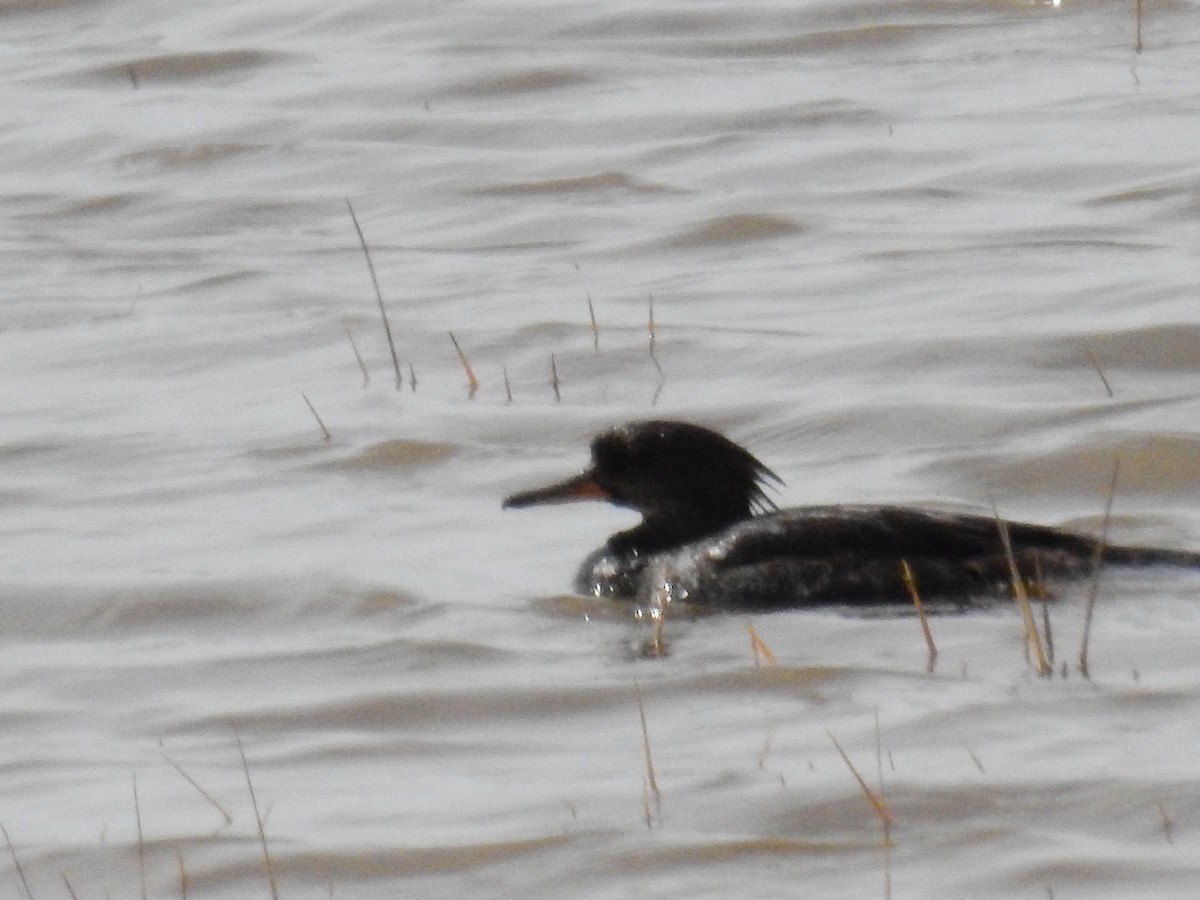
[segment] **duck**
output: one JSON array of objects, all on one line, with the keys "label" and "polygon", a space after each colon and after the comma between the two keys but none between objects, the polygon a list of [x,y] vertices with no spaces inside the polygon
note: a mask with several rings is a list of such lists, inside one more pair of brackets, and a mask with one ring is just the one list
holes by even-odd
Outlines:
[{"label": "duck", "polygon": [[659,605],[677,602],[718,609],[763,611],[832,606],[869,607],[911,603],[914,589],[925,600],[966,606],[1012,594],[1014,566],[1023,584],[1040,589],[1044,578],[1087,578],[1101,565],[1200,567],[1200,553],[1187,550],[1111,545],[1095,537],[1064,528],[1004,520],[992,515],[947,512],[897,505],[826,505],[779,508],[767,493],[784,481],[747,449],[709,427],[683,421],[656,419],[625,423],[595,435],[590,446],[591,464],[579,476],[510,495],[502,503],[505,510],[584,500],[600,500],[641,513],[641,523],[614,534],[584,560],[575,579],[575,590],[599,598]]}]

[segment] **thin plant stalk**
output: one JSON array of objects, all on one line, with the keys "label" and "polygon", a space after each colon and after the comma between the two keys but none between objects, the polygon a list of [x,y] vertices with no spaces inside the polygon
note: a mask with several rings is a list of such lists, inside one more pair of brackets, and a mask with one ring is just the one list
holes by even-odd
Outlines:
[{"label": "thin plant stalk", "polygon": [[132,772],[132,788],[138,844],[138,858],[141,895],[142,900],[147,900],[146,861],[145,846],[139,797],[138,793],[136,772]]},{"label": "thin plant stalk", "polygon": [[594,352],[599,353],[599,332],[597,320],[595,314],[592,298],[589,293],[587,300],[587,304],[589,315],[591,329],[593,336],[593,342]]},{"label": "thin plant stalk", "polygon": [[272,900],[279,900],[278,889],[274,872],[274,866],[269,851],[263,820],[261,815],[244,750],[243,743],[239,733],[236,737],[239,754],[254,814]]},{"label": "thin plant stalk", "polygon": [[777,659],[766,643],[761,639],[753,625],[752,620],[746,619],[745,624],[751,642],[751,646],[755,667],[760,666],[763,659],[769,665],[776,665]]},{"label": "thin plant stalk", "polygon": [[1087,598],[1079,658],[1079,669],[1084,678],[1090,678],[1089,660],[1088,656],[1091,630],[1095,605],[1097,598],[1113,504],[1120,470],[1120,458],[1117,457],[1114,462],[1108,490],[1100,537],[1096,544],[1093,559],[1093,575]]},{"label": "thin plant stalk", "polygon": [[[655,816],[661,816],[661,797],[655,774],[642,689],[639,682],[635,681],[634,686],[638,706],[646,768],[645,779],[654,801],[654,810]],[[647,813],[649,825],[649,811]]]},{"label": "thin plant stalk", "polygon": [[650,358],[661,380],[665,378],[663,370],[656,356],[656,332],[654,312],[654,302],[653,295],[650,295],[648,302],[648,350]]},{"label": "thin plant stalk", "polygon": [[1113,398],[1114,394],[1113,390],[1097,358],[1089,346],[1085,344],[1083,347],[1085,353],[1090,363],[1102,382],[1108,398]]},{"label": "thin plant stalk", "polygon": [[161,755],[175,770],[184,779],[212,806],[223,816],[225,825],[232,824],[233,820],[229,814],[213,796],[207,791],[164,751],[160,749]]},{"label": "thin plant stalk", "polygon": [[369,371],[358,348],[353,335],[347,323],[343,322],[344,329],[363,377],[363,388],[369,386],[370,376]]},{"label": "thin plant stalk", "polygon": [[869,786],[861,774],[850,759],[844,749],[831,732],[827,730],[826,732],[847,767],[855,779],[874,810],[877,817],[884,826],[889,829],[894,820],[891,810],[883,797]]},{"label": "thin plant stalk", "polygon": [[301,392],[301,396],[310,410],[321,430],[325,441],[328,442],[332,439],[332,435],[326,426],[312,403],[304,392]]},{"label": "thin plant stalk", "polygon": [[33,900],[33,895],[19,858],[5,826],[0,822],[0,831],[3,835],[27,900]]},{"label": "thin plant stalk", "polygon": [[931,630],[923,602],[918,589],[913,571],[907,560],[901,560],[901,572],[904,583],[916,610],[928,652],[927,671],[930,675],[934,672],[938,651]]},{"label": "thin plant stalk", "polygon": [[1007,560],[1015,599],[1023,621],[1027,644],[1037,673],[1044,678],[1052,675],[1052,670],[1046,658],[1041,637],[1038,631],[1032,608],[1024,582],[1020,574],[1012,547],[1007,524],[1000,516],[993,502],[993,511]]},{"label": "thin plant stalk", "polygon": [[373,261],[362,229],[350,200],[346,197],[346,204],[365,256],[381,317],[394,368],[396,390],[400,389],[402,385],[402,379],[400,366],[391,329]]},{"label": "thin plant stalk", "polygon": [[473,398],[479,387],[479,382],[465,354],[451,330],[449,336],[451,341],[467,376],[469,389],[469,398]]}]

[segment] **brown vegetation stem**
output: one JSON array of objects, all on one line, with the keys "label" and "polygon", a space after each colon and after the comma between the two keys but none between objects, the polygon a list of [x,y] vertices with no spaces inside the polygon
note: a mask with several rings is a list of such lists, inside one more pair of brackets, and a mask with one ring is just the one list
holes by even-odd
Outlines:
[{"label": "brown vegetation stem", "polygon": [[464,352],[458,342],[452,331],[448,334],[467,376],[469,388],[469,396],[472,398],[479,388],[479,383],[471,366]]},{"label": "brown vegetation stem", "polygon": [[1023,621],[1027,645],[1032,657],[1036,672],[1043,677],[1050,677],[1052,670],[1046,658],[1041,638],[1038,630],[1024,582],[1018,569],[1009,534],[1007,524],[1000,516],[993,501],[993,511],[1007,560],[1015,599]]},{"label": "brown vegetation stem", "polygon": [[0,822],[0,833],[2,833],[12,859],[27,900],[33,900],[32,892],[17,853],[5,826]]},{"label": "brown vegetation stem", "polygon": [[665,379],[665,375],[661,366],[656,356],[656,333],[654,311],[654,299],[651,293],[648,302],[648,317],[649,355],[655,368],[661,379]]},{"label": "brown vegetation stem", "polygon": [[232,824],[233,819],[214,797],[200,785],[177,763],[164,751],[160,749],[161,755],[175,770],[185,780],[211,805],[221,814],[225,821],[225,825]]},{"label": "brown vegetation stem", "polygon": [[1105,389],[1108,398],[1113,398],[1114,394],[1113,390],[1098,360],[1089,346],[1085,344],[1083,348],[1087,358],[1099,377]]},{"label": "brown vegetation stem", "polygon": [[773,665],[777,664],[777,659],[766,643],[761,639],[753,625],[752,620],[746,619],[745,624],[751,643],[751,647],[755,665],[756,667],[761,665],[761,660],[765,659],[768,665]]},{"label": "brown vegetation stem", "polygon": [[369,386],[370,376],[369,371],[358,348],[353,335],[347,323],[343,322],[345,332],[348,338],[358,365],[363,376],[363,388]]},{"label": "brown vegetation stem", "polygon": [[147,900],[146,863],[145,846],[137,782],[136,772],[132,772],[132,788],[138,844],[138,855],[140,887],[142,900]]},{"label": "brown vegetation stem", "polygon": [[189,882],[187,872],[184,863],[182,852],[177,849],[176,853],[178,866],[179,876],[180,896],[181,900],[187,900]]},{"label": "brown vegetation stem", "polygon": [[402,385],[402,379],[400,366],[391,329],[374,265],[365,237],[350,200],[346,198],[346,203],[366,260],[381,316],[384,329],[394,368],[396,390],[400,389]]},{"label": "brown vegetation stem", "polygon": [[588,294],[587,301],[587,305],[589,313],[590,323],[593,336],[593,340],[594,352],[599,352],[599,332],[597,320],[595,314],[592,298]]},{"label": "brown vegetation stem", "polygon": [[304,392],[301,392],[301,395],[317,422],[323,434],[324,440],[327,442],[332,439],[332,435],[326,426],[312,403]]},{"label": "brown vegetation stem", "polygon": [[1093,557],[1093,575],[1087,598],[1079,658],[1079,669],[1084,678],[1090,678],[1089,662],[1088,658],[1091,630],[1095,605],[1097,598],[1113,504],[1120,470],[1120,458],[1116,457],[1114,462],[1108,490],[1100,537],[1096,544]]},{"label": "brown vegetation stem", "polygon": [[255,818],[271,894],[273,900],[279,900],[278,890],[274,872],[274,867],[269,851],[264,825],[258,804],[240,734],[236,734],[236,739],[238,750],[250,797]]},{"label": "brown vegetation stem", "polygon": [[938,651],[931,630],[925,608],[916,583],[915,576],[907,560],[901,559],[901,572],[904,583],[916,610],[928,652],[927,672],[932,675],[935,668]]},{"label": "brown vegetation stem", "polygon": [[867,784],[864,778],[854,765],[841,745],[830,731],[826,730],[827,734],[873,808],[878,818],[885,828],[885,839],[888,834],[887,830],[893,822],[893,816],[885,800]]},{"label": "brown vegetation stem", "polygon": [[642,690],[639,682],[635,681],[634,684],[640,719],[646,768],[646,780],[654,799],[654,810],[656,815],[661,815],[661,797],[657,783],[653,762]]}]

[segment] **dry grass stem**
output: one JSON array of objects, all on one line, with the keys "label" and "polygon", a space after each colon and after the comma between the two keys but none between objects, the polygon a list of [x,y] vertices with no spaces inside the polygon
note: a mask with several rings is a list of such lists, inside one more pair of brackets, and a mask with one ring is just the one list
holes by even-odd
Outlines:
[{"label": "dry grass stem", "polygon": [[[653,799],[654,817],[661,817],[661,797],[656,778],[653,762],[642,690],[639,682],[635,681],[635,694],[638,706],[643,741],[643,745],[646,769],[645,782]],[[646,798],[646,815],[648,827],[650,825],[651,817],[649,798]]]},{"label": "dry grass stem", "polygon": [[[1108,398],[1113,398],[1114,394],[1113,390],[1097,358],[1094,354],[1090,347],[1085,344],[1083,348],[1087,358],[1099,377],[1105,389]],[[1140,0],[1138,1],[1140,8]]]},{"label": "dry grass stem", "polygon": [[1136,53],[1141,53],[1143,49],[1142,34],[1142,11],[1143,5],[1142,0],[1136,0],[1136,31],[1134,48]]},{"label": "dry grass stem", "polygon": [[350,200],[346,197],[346,203],[355,229],[368,266],[370,276],[380,312],[385,334],[392,360],[395,374],[395,386],[398,391],[402,385],[402,379],[400,366],[391,329],[373,261],[365,237]]},{"label": "dry grass stem", "polygon": [[894,821],[891,811],[884,798],[869,786],[832,733],[827,730],[827,734],[871,805],[885,830],[885,838],[890,840],[889,830]]},{"label": "dry grass stem", "polygon": [[[892,844],[890,836],[890,819],[881,819],[882,844],[884,875],[884,900],[891,900],[892,896],[891,850]],[[886,796],[883,769],[883,747],[879,708],[876,707],[874,716],[878,791],[879,799],[886,805]],[[891,763],[891,755],[889,750],[889,763]],[[891,770],[894,772],[894,763]]]},{"label": "dry grass stem", "polygon": [[654,302],[653,295],[650,295],[648,302],[648,345],[650,358],[660,378],[665,379],[663,370],[656,356],[656,335],[654,311]]},{"label": "dry grass stem", "polygon": [[506,397],[506,403],[511,404],[513,399],[509,377],[507,371],[506,366],[502,366],[503,383],[504,385]]},{"label": "dry grass stem", "polygon": [[415,373],[415,369],[412,363],[409,364],[410,382],[410,389],[415,393],[417,386],[417,379]]},{"label": "dry grass stem", "polygon": [[469,363],[466,356],[454,335],[452,331],[448,333],[451,341],[467,376],[469,389],[469,398],[473,398],[479,387],[479,383],[472,368]]},{"label": "dry grass stem", "polygon": [[982,763],[976,754],[972,750],[968,749],[967,751],[969,756],[981,774],[986,774],[986,771]]},{"label": "dry grass stem", "polygon": [[1086,678],[1090,678],[1089,662],[1088,658],[1090,637],[1095,605],[1097,598],[1113,504],[1120,472],[1120,458],[1116,457],[1114,462],[1107,494],[1105,508],[1100,537],[1095,546],[1093,561],[1093,576],[1089,587],[1078,663],[1081,674]]},{"label": "dry grass stem", "polygon": [[757,633],[750,619],[745,620],[746,629],[750,638],[752,652],[755,666],[760,666],[764,659],[768,665],[776,665],[777,659],[769,647],[760,637]]},{"label": "dry grass stem", "polygon": [[240,734],[236,738],[237,746],[254,814],[272,900],[279,900],[278,890],[274,872],[274,866],[270,855],[263,821],[258,804]]},{"label": "dry grass stem", "polygon": [[1173,821],[1170,817],[1163,803],[1161,801],[1156,804],[1159,814],[1165,838],[1168,844],[1173,844]]},{"label": "dry grass stem", "polygon": [[1038,631],[1032,608],[1024,582],[1020,574],[1012,547],[1007,524],[1000,516],[993,502],[993,511],[1008,564],[1014,597],[1021,615],[1025,632],[1027,648],[1037,673],[1043,677],[1050,677],[1052,670],[1046,657],[1041,637]]},{"label": "dry grass stem", "polygon": [[324,441],[328,442],[332,439],[332,435],[326,426],[312,403],[304,392],[301,392],[301,396],[313,415],[322,432]]},{"label": "dry grass stem", "polygon": [[560,386],[555,354],[552,353],[550,358],[551,368],[551,384],[556,402],[561,401]]},{"label": "dry grass stem", "polygon": [[67,891],[72,900],[79,900],[78,896],[65,873],[61,873],[61,876]]},{"label": "dry grass stem", "polygon": [[32,892],[17,853],[5,826],[0,823],[0,833],[2,833],[13,861],[14,867],[17,873],[22,886],[23,891],[27,900],[33,900]]},{"label": "dry grass stem", "polygon": [[232,824],[233,819],[215,798],[200,785],[177,763],[160,748],[160,752],[163,757],[175,770],[184,779],[212,806],[219,812],[224,819],[224,825]]},{"label": "dry grass stem", "polygon": [[589,294],[587,298],[587,304],[589,315],[591,329],[593,336],[593,342],[594,352],[599,352],[599,332],[598,325],[594,310],[593,301]]},{"label": "dry grass stem", "polygon": [[132,788],[137,834],[138,850],[139,877],[142,900],[147,900],[146,861],[145,846],[137,783],[136,772],[132,772]]},{"label": "dry grass stem", "polygon": [[1052,669],[1055,662],[1055,647],[1050,615],[1050,604],[1046,602],[1041,603],[1042,619],[1042,631],[1045,643],[1047,662]]},{"label": "dry grass stem", "polygon": [[901,572],[903,581],[916,610],[927,649],[927,672],[932,675],[935,669],[938,652],[931,630],[926,612],[916,583],[915,576],[907,560],[901,560]]},{"label": "dry grass stem", "polygon": [[343,321],[344,329],[363,377],[363,388],[369,386],[370,376],[369,371],[362,357],[353,335],[347,322]]},{"label": "dry grass stem", "polygon": [[181,851],[177,850],[176,854],[177,858],[179,877],[180,896],[181,900],[187,900],[189,880]]}]

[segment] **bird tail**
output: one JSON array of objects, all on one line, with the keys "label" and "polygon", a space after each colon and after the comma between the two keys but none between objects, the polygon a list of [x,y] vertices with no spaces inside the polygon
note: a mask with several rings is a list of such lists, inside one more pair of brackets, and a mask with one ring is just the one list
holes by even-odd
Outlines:
[{"label": "bird tail", "polygon": [[1146,547],[1114,546],[1105,546],[1103,553],[1104,563],[1122,566],[1169,566],[1185,568],[1200,568],[1200,552],[1193,551]]}]

